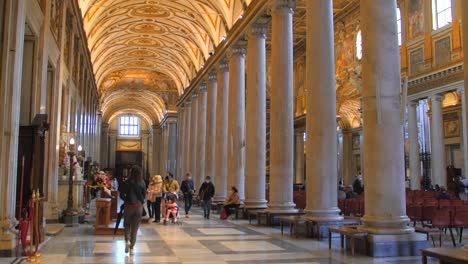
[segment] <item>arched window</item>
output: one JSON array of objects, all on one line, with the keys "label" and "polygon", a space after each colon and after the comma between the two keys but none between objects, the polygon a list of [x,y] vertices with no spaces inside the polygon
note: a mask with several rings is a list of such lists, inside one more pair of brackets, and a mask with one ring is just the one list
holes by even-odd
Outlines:
[{"label": "arched window", "polygon": [[399,8],[396,9],[397,26],[398,43],[399,46],[401,46],[402,42],[402,24],[401,13]]},{"label": "arched window", "polygon": [[356,56],[359,61],[362,57],[362,34],[360,29],[357,33],[356,38]]},{"label": "arched window", "polygon": [[433,30],[436,30],[449,24],[452,23],[452,0],[432,0],[433,23]]},{"label": "arched window", "polygon": [[131,137],[137,137],[139,136],[140,126],[140,119],[136,116],[128,115],[124,115],[126,116],[120,116],[119,119],[119,134],[120,136]]}]

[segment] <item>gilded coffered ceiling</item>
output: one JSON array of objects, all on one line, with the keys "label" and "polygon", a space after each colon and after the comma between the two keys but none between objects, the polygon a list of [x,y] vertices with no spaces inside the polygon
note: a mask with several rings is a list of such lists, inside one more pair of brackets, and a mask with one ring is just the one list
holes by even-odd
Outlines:
[{"label": "gilded coffered ceiling", "polygon": [[168,106],[172,104],[188,85],[213,51],[247,7],[252,0],[79,0],[92,59],[104,113],[111,116],[121,103],[127,108],[139,107],[147,111],[154,111],[146,113],[156,121],[162,118]]}]

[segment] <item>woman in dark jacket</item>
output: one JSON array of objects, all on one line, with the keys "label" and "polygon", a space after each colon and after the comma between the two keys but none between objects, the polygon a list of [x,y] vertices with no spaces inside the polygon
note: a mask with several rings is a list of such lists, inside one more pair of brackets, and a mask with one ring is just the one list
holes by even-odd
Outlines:
[{"label": "woman in dark jacket", "polygon": [[134,254],[134,246],[136,242],[137,233],[139,228],[143,212],[143,205],[146,199],[146,186],[144,181],[142,177],[141,168],[138,166],[133,166],[129,178],[123,185],[121,189],[121,196],[124,201],[124,216],[125,238],[126,244],[125,249],[125,253],[130,252],[130,256]]}]

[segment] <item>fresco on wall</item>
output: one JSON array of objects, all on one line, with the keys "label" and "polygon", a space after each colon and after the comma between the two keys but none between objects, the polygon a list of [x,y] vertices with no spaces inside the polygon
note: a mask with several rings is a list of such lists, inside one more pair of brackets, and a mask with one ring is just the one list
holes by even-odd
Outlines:
[{"label": "fresco on wall", "polygon": [[424,34],[424,21],[423,0],[409,0],[408,5],[408,9],[409,31],[409,39],[414,38],[420,36]]},{"label": "fresco on wall", "polygon": [[295,85],[296,89],[295,96],[295,101],[296,105],[295,114],[296,116],[300,116],[304,114],[306,112],[305,89],[305,57],[301,57],[297,63],[295,63]]},{"label": "fresco on wall", "polygon": [[422,71],[423,69],[423,64],[424,60],[423,53],[423,47],[419,48],[410,52],[410,68],[411,74],[416,74]]},{"label": "fresco on wall", "polygon": [[451,44],[450,37],[446,37],[435,41],[434,45],[435,47],[435,62],[436,66],[443,65],[449,63],[451,60]]}]

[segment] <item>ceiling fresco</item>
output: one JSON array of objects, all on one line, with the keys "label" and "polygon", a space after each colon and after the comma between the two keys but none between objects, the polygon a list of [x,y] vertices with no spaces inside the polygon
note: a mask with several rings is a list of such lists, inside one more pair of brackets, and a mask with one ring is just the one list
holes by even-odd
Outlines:
[{"label": "ceiling fresco", "polygon": [[[153,123],[161,119],[170,104],[171,106],[188,85],[216,47],[248,6],[252,0],[79,0],[95,73],[104,115],[108,117],[114,114],[117,105],[122,104],[129,109],[141,107],[148,111],[155,111],[146,115],[154,118]],[[150,95],[160,100],[149,102]],[[142,96],[137,96],[136,90],[143,92]]]}]

